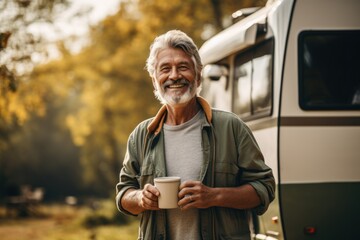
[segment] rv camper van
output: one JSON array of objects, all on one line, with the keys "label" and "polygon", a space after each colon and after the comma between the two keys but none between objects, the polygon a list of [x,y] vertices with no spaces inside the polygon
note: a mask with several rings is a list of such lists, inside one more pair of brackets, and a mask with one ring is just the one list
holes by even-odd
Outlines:
[{"label": "rv camper van", "polygon": [[360,0],[273,0],[206,41],[199,50],[204,64],[202,94],[214,107],[234,112],[251,128],[264,155],[266,162],[273,170],[277,182],[276,197],[265,214],[261,216],[252,216],[253,239],[285,239],[289,240],[318,239],[360,239]]}]

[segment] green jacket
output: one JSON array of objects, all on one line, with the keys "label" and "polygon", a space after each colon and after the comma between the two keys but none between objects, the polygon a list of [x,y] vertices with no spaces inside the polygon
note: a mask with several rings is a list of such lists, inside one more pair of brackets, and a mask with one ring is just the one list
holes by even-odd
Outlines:
[{"label": "green jacket", "polygon": [[[258,215],[263,214],[274,197],[275,183],[272,171],[264,162],[263,156],[249,128],[233,113],[212,109],[208,103],[201,97],[196,97],[205,112],[207,121],[202,123],[202,148],[204,159],[200,174],[203,184],[212,187],[236,187],[248,183],[254,187],[261,200],[261,205],[254,209],[249,210],[218,207],[213,207],[206,209],[200,209],[200,230],[202,239],[250,239],[250,233],[248,221],[251,210],[255,211]],[[128,141],[127,150],[120,175],[120,180],[116,187],[117,191],[116,202],[120,211],[126,214],[130,214],[120,205],[120,199],[129,188],[142,189],[147,182],[152,184],[155,177],[166,176],[166,172],[164,148],[164,137],[162,128],[166,114],[166,108],[164,105],[154,118],[146,120],[138,125],[131,134]],[[165,210],[145,211],[141,215],[139,234],[139,239],[167,239]]]}]

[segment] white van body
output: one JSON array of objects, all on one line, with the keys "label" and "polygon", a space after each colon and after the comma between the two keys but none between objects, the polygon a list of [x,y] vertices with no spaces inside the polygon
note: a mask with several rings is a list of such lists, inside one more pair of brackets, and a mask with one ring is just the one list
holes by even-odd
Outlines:
[{"label": "white van body", "polygon": [[274,0],[248,17],[244,18],[205,42],[199,51],[204,65],[202,94],[214,107],[234,112],[242,118],[252,130],[265,157],[267,163],[273,170],[277,185],[276,198],[265,214],[253,219],[253,239],[286,239],[290,240],[315,239],[360,239],[360,68],[360,0]]}]

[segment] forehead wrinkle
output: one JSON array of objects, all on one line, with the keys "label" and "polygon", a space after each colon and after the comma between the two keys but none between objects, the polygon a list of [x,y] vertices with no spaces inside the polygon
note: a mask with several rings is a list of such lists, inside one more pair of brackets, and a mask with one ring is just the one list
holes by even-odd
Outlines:
[{"label": "forehead wrinkle", "polygon": [[[155,66],[155,70],[158,66],[169,65],[173,65],[170,63],[175,62],[175,65],[183,64],[194,65],[192,58],[185,52],[180,48],[166,48],[159,51],[156,57]],[[159,59],[159,55],[161,55],[163,51],[167,51],[168,50],[175,50],[175,52],[172,52]],[[184,58],[185,55],[188,58]],[[181,62],[176,62],[179,61]]]},{"label": "forehead wrinkle", "polygon": [[169,66],[173,65],[172,62],[175,62],[175,64],[173,64],[177,66],[182,65],[193,66],[193,62],[191,61],[181,59],[180,61],[175,60],[166,58],[165,60],[163,57],[163,59],[159,61],[156,65],[156,69],[157,67],[161,68],[163,66]]}]

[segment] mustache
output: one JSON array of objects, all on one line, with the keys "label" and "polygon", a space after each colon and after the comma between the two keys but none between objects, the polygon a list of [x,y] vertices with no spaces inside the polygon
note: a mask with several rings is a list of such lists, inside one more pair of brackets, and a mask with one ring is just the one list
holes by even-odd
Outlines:
[{"label": "mustache", "polygon": [[167,80],[162,84],[163,88],[167,87],[173,84],[189,84],[189,83],[186,79],[182,78],[183,79],[173,80]]}]

